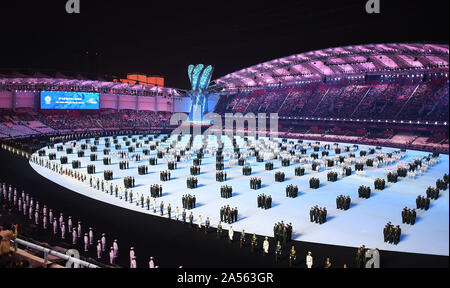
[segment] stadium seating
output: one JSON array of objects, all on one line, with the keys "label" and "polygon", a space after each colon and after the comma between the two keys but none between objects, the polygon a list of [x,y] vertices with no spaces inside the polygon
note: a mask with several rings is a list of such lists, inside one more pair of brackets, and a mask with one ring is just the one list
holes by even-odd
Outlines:
[{"label": "stadium seating", "polygon": [[35,135],[87,131],[103,131],[120,129],[125,130],[150,129],[163,129],[168,127],[170,121],[171,113],[165,112],[160,112],[125,110],[119,111],[108,109],[94,112],[78,111],[73,112],[65,111],[62,114],[32,111],[34,112],[17,113],[7,112],[0,116],[0,139],[21,138]]},{"label": "stadium seating", "polygon": [[428,121],[438,121],[443,122],[448,120],[448,96],[449,90],[447,77],[436,77],[425,81],[420,78],[399,77],[401,78],[381,79],[376,81],[352,80],[344,80],[328,83],[314,82],[288,87],[260,89],[222,96],[215,110],[216,113],[277,113],[281,117],[299,118],[303,117],[326,118],[358,119],[415,121],[421,120]]}]

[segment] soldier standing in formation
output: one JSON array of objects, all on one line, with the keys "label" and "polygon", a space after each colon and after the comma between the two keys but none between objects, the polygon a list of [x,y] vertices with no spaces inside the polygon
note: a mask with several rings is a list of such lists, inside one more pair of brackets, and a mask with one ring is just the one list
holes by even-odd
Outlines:
[{"label": "soldier standing in formation", "polygon": [[291,267],[295,264],[296,258],[296,253],[295,248],[296,247],[292,246],[289,257],[289,267]]},{"label": "soldier standing in formation", "polygon": [[401,229],[399,225],[398,224],[395,228],[390,222],[388,222],[385,227],[383,231],[384,235],[384,241],[396,245],[399,243],[401,235]]},{"label": "soldier standing in formation", "polygon": [[222,234],[222,223],[220,220],[217,227],[217,239],[220,239]]},{"label": "soldier standing in formation", "polygon": [[402,223],[406,223],[412,225],[416,224],[415,223],[416,218],[416,214],[415,209],[413,209],[411,210],[406,207],[405,207],[402,212],[401,214],[402,218]]},{"label": "soldier standing in formation", "polygon": [[280,241],[278,241],[276,246],[275,249],[275,263],[278,263],[278,258],[281,257],[282,249],[282,247]]},{"label": "soldier standing in formation", "polygon": [[245,246],[245,233],[244,228],[241,233],[240,242],[240,247],[241,249],[244,244]]},{"label": "soldier standing in formation", "polygon": [[257,247],[257,238],[255,232],[252,237],[251,244],[251,252],[253,253],[255,248]]},{"label": "soldier standing in formation", "polygon": [[210,225],[210,220],[208,216],[205,223],[205,232],[204,230],[206,236],[207,232],[208,233]]},{"label": "soldier standing in formation", "polygon": [[193,221],[194,217],[192,212],[191,210],[189,217],[189,224],[191,228],[193,224]]},{"label": "soldier standing in formation", "polygon": [[182,214],[183,223],[186,223],[186,211],[184,208]]}]

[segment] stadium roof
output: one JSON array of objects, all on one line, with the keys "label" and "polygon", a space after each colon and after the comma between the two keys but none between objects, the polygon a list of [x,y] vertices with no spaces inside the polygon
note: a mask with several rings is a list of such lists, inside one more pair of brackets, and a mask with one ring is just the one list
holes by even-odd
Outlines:
[{"label": "stadium roof", "polygon": [[[173,88],[132,84],[117,82],[90,80],[86,79],[80,75],[77,79],[57,78],[51,78],[43,74],[35,74],[31,76],[17,73],[12,75],[0,75],[0,85],[25,85],[23,86],[32,85],[43,85],[60,86],[68,88],[72,85],[78,91],[85,91],[90,90],[100,92],[106,92],[105,89],[110,90],[110,93],[125,93],[133,91],[138,92],[171,94],[173,96],[182,96],[181,90]],[[61,73],[60,76],[64,76]],[[114,90],[119,90],[120,92]]]},{"label": "stadium roof", "polygon": [[227,88],[266,86],[281,84],[293,84],[299,81],[318,80],[355,76],[403,73],[410,71],[433,72],[449,72],[449,46],[445,44],[417,44],[374,44],[340,47],[303,53],[269,61],[229,74],[214,81],[218,87]]}]

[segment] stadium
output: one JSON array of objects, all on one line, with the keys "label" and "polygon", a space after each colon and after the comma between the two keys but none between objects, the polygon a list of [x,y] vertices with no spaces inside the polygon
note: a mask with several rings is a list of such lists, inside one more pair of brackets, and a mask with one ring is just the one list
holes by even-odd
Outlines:
[{"label": "stadium", "polygon": [[214,67],[206,63],[186,66],[191,87],[167,87],[163,77],[132,73],[122,78],[70,72],[32,69],[1,70],[0,75],[0,191],[2,238],[2,267],[164,268],[190,267],[199,268],[307,268],[332,266],[356,268],[448,267],[449,245],[449,48],[448,44],[411,42],[387,43],[379,42],[313,50],[262,62],[215,78]]}]

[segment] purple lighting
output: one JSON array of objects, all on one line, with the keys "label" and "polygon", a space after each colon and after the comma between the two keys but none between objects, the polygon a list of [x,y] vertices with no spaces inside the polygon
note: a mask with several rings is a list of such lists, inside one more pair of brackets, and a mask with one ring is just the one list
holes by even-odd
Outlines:
[{"label": "purple lighting", "polygon": [[[350,78],[354,79],[363,78],[366,74],[383,72],[388,77],[395,72],[398,78],[400,72],[413,71],[429,71],[441,73],[448,73],[449,46],[444,44],[417,44],[375,44],[340,47],[303,53],[273,60],[240,70],[215,80],[217,84],[225,88],[252,86],[266,86],[270,84],[280,82],[284,85],[294,84],[304,80],[321,80],[325,77],[332,79]],[[419,78],[422,73],[415,73]],[[261,81],[252,81],[257,78]]]}]

